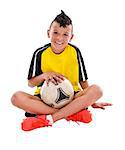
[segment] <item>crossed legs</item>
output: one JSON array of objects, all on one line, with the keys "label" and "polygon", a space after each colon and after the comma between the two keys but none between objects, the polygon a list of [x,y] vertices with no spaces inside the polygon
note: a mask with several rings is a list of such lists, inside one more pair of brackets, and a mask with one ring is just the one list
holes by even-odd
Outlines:
[{"label": "crossed legs", "polygon": [[84,109],[93,104],[102,96],[102,92],[100,88],[96,85],[90,85],[85,91],[81,91],[77,93],[74,97],[73,101],[69,103],[69,104],[64,107],[60,109],[57,109],[50,107],[42,102],[41,99],[35,96],[33,96],[24,92],[19,91],[14,94],[11,99],[13,105],[28,112],[34,113],[37,114],[51,114],[53,118],[54,122],[63,118],[65,118]]}]

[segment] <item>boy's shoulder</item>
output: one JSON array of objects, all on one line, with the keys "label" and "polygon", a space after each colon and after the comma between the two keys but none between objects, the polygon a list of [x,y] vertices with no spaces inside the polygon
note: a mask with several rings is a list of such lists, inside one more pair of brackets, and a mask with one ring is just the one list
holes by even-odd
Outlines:
[{"label": "boy's shoulder", "polygon": [[76,45],[69,43],[70,46],[74,48],[77,52],[80,52],[80,50]]},{"label": "boy's shoulder", "polygon": [[35,54],[39,52],[41,52],[45,50],[50,46],[52,45],[49,43],[47,44],[46,44],[43,46],[36,49],[34,53]]}]

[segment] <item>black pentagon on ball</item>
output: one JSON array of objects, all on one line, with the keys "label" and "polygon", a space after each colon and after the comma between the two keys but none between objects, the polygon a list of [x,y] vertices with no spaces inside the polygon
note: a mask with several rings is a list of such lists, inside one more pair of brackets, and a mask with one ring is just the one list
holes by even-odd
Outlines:
[{"label": "black pentagon on ball", "polygon": [[57,91],[58,91],[57,94],[58,92],[57,97],[55,101],[57,104],[63,101],[65,101],[69,99],[71,97],[65,93],[62,88],[58,88]]}]

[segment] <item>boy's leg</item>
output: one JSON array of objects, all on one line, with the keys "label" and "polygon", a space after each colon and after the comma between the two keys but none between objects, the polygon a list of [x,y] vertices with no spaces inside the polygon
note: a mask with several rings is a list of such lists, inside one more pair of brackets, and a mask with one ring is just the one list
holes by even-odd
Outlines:
[{"label": "boy's leg", "polygon": [[102,96],[102,92],[100,88],[100,87],[97,86],[97,85],[93,85],[89,87],[84,91],[82,91],[78,93],[77,94],[75,97],[75,99],[70,103],[58,111],[53,114],[52,115],[54,122],[60,119],[65,118],[82,110],[88,107],[89,106],[90,106],[94,103]]},{"label": "boy's leg", "polygon": [[13,105],[28,112],[38,114],[50,114],[54,113],[59,109],[57,109],[50,107],[44,103],[43,103],[39,97],[31,95],[27,93],[20,91],[16,92],[12,97],[11,100]]}]

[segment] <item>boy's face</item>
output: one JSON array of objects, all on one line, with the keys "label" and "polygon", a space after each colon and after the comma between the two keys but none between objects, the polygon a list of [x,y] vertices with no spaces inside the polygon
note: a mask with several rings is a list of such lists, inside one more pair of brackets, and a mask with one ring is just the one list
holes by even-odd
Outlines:
[{"label": "boy's face", "polygon": [[72,25],[67,25],[65,28],[61,26],[60,28],[60,24],[56,22],[53,22],[49,30],[48,31],[48,37],[49,37],[51,41],[51,45],[53,52],[58,54],[62,52],[65,48],[69,42],[73,38],[72,29]]}]

